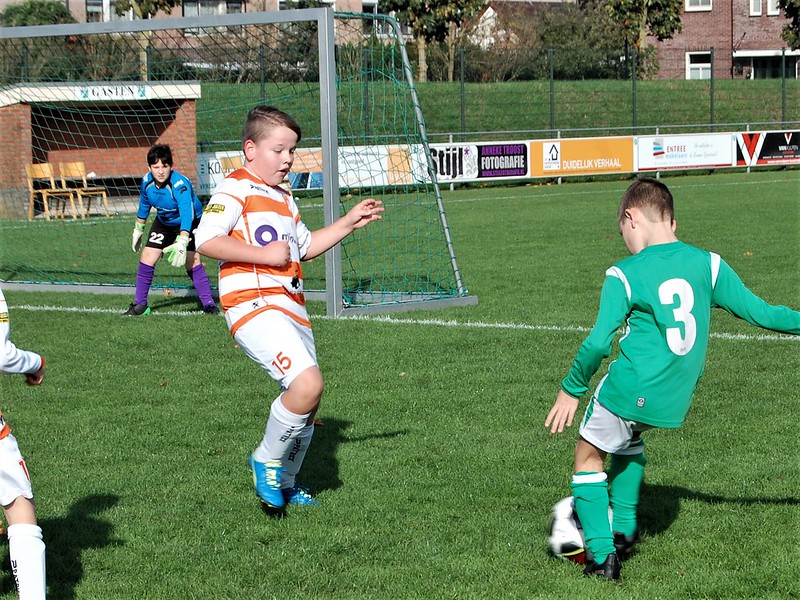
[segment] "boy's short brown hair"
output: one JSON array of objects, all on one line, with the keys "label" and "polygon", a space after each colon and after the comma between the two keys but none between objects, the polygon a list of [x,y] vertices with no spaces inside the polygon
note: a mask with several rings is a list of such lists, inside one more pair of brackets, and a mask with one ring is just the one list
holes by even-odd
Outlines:
[{"label": "boy's short brown hair", "polygon": [[666,185],[652,178],[639,178],[627,189],[620,203],[618,214],[618,221],[623,222],[625,211],[630,208],[639,208],[649,220],[656,222],[661,221],[673,222],[674,218],[674,208],[673,197]]},{"label": "boy's short brown hair", "polygon": [[300,127],[294,119],[286,113],[272,106],[258,105],[249,111],[248,115],[243,128],[242,137],[242,142],[243,146],[247,140],[251,140],[256,143],[267,136],[268,132],[274,127],[281,126],[287,127],[296,133],[298,144],[302,136]]}]

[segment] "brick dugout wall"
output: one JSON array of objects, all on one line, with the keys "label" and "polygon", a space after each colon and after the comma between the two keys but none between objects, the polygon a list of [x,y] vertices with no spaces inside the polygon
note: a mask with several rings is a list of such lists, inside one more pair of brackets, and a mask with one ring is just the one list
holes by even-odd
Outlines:
[{"label": "brick dugout wall", "polygon": [[194,99],[180,100],[152,100],[139,103],[63,105],[55,104],[18,103],[0,107],[0,144],[3,150],[0,160],[0,218],[21,218],[27,214],[28,195],[25,164],[50,162],[56,170],[59,162],[84,161],[88,171],[95,172],[98,180],[116,178],[140,178],[147,170],[146,152],[155,143],[169,144],[172,150],[176,170],[185,175],[196,185],[197,177],[196,103]]}]

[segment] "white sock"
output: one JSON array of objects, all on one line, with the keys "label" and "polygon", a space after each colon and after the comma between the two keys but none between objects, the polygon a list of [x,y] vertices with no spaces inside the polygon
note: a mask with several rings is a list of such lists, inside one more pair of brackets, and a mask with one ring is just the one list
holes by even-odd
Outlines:
[{"label": "white sock", "polygon": [[294,414],[284,407],[279,396],[272,404],[263,439],[258,448],[254,451],[253,456],[255,460],[261,462],[278,461],[284,464],[285,460],[291,452],[294,446],[294,441],[305,427],[310,414],[300,415]]},{"label": "white sock", "polygon": [[37,525],[27,524],[8,525],[7,533],[8,537],[10,561],[20,600],[33,600],[44,599],[46,594],[45,579],[45,545],[43,541],[41,528]]},{"label": "white sock", "polygon": [[312,421],[312,424],[304,426],[295,439],[289,453],[283,463],[284,471],[282,478],[282,488],[289,488],[295,486],[295,479],[302,465],[313,436],[314,430],[314,425]]}]

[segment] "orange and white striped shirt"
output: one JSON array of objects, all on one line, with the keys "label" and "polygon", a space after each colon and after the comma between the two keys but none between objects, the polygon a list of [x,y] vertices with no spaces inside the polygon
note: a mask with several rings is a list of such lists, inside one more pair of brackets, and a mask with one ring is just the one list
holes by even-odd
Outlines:
[{"label": "orange and white striped shirt", "polygon": [[[34,373],[44,366],[44,358],[37,353],[18,348],[10,339],[10,322],[8,306],[3,292],[0,288],[0,374],[19,374]],[[7,437],[10,432],[10,428],[0,412],[0,439]]]},{"label": "orange and white striped shirt", "polygon": [[302,221],[292,194],[287,190],[269,185],[247,169],[240,168],[227,176],[216,188],[203,213],[200,224],[194,233],[196,247],[215,237],[226,235],[249,245],[264,246],[273,241],[287,241],[290,248],[291,260],[284,268],[242,262],[221,260],[219,270],[219,295],[231,333],[235,334],[236,330],[255,316],[266,310],[279,310],[302,325],[310,327],[303,290],[301,259],[305,256],[311,241],[311,233]]}]

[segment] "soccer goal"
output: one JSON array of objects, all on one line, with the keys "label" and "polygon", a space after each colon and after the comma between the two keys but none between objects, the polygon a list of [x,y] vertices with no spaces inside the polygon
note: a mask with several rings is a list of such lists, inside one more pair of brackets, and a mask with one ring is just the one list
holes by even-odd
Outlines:
[{"label": "soccer goal", "polygon": [[[138,200],[138,184],[147,169],[146,150],[154,143],[168,143],[173,151],[175,169],[191,179],[201,199],[207,199],[227,170],[241,158],[241,128],[248,110],[259,103],[277,106],[297,118],[304,133],[290,181],[304,221],[313,229],[332,222],[363,197],[380,197],[386,208],[383,222],[356,232],[321,258],[303,264],[308,298],[326,301],[329,316],[474,304],[460,272],[441,195],[430,156],[425,126],[400,28],[390,16],[341,13],[323,8],[207,17],[0,29],[0,278],[6,287],[35,285],[106,292],[131,291],[139,257],[130,249],[130,236]],[[107,203],[87,197],[73,207],[56,196],[47,204],[41,191],[52,186],[101,188],[107,192]],[[191,283],[182,271],[162,263],[157,270],[153,288],[164,293],[190,293]],[[27,166],[47,163],[52,167],[53,181],[26,178]],[[87,182],[61,177],[66,164],[83,162]]]}]

